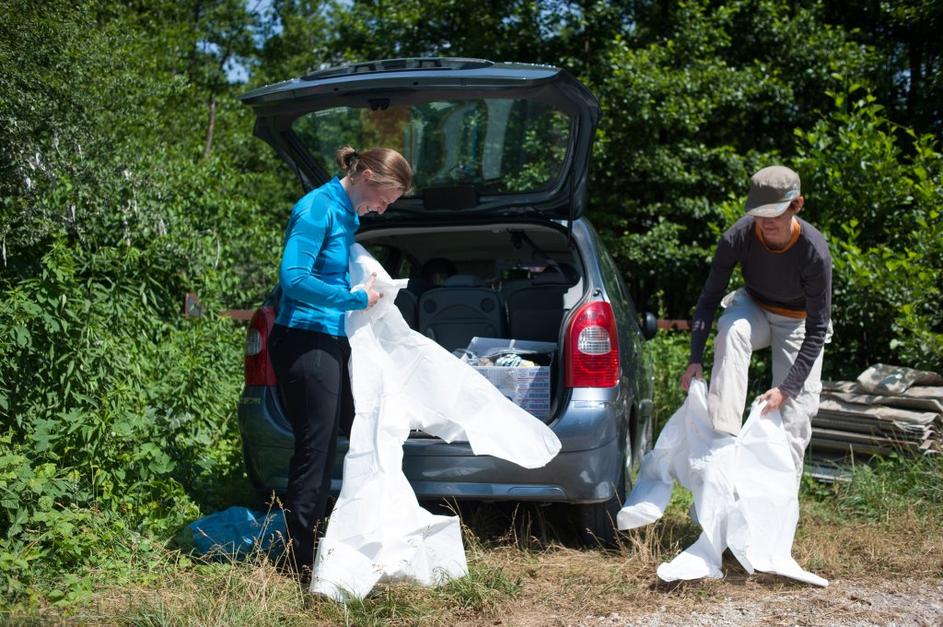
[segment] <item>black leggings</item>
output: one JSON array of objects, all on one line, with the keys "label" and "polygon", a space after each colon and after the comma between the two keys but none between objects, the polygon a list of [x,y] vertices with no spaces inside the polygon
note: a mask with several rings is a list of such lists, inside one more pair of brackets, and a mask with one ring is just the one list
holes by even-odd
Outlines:
[{"label": "black leggings", "polygon": [[294,452],[290,461],[287,491],[285,496],[286,520],[292,541],[295,568],[302,573],[313,568],[314,528],[325,517],[339,429],[348,435],[354,412],[348,369],[350,347],[346,337],[337,337],[314,331],[291,328],[276,324],[272,330],[269,343],[270,354],[283,404],[294,433]]}]

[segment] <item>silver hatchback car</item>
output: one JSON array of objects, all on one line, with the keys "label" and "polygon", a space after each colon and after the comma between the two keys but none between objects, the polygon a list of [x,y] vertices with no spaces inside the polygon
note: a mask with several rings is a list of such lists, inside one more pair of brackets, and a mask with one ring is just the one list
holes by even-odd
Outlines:
[{"label": "silver hatchback car", "polygon": [[[453,58],[410,58],[338,66],[249,92],[241,98],[257,115],[255,134],[269,143],[296,173],[305,192],[327,181],[332,174],[333,154],[340,145],[393,147],[403,153],[414,167],[415,192],[398,200],[383,216],[366,216],[356,237],[393,276],[410,279],[395,302],[410,326],[450,350],[464,348],[474,336],[551,342],[549,408],[539,415],[558,435],[563,449],[546,467],[528,470],[494,457],[473,455],[467,443],[447,443],[417,430],[404,446],[404,470],[419,499],[454,498],[459,500],[559,502],[573,505],[585,540],[612,541],[614,516],[626,494],[632,469],[652,444],[653,370],[643,341],[656,333],[656,319],[650,314],[639,317],[613,261],[586,217],[589,158],[600,107],[591,93],[568,73],[555,67]],[[278,300],[278,286],[252,317],[246,340],[245,385],[238,411],[248,477],[261,494],[285,489],[293,445],[291,429],[283,411],[266,347]],[[339,491],[347,440],[343,434],[339,440],[331,489]]]}]

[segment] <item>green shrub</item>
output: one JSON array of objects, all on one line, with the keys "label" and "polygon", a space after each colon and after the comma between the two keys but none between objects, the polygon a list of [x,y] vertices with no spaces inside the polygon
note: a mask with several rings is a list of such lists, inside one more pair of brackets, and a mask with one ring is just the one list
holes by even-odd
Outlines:
[{"label": "green shrub", "polygon": [[[206,119],[204,98],[179,73],[187,62],[166,52],[168,32],[152,32],[132,5],[91,1],[45,7],[23,2],[14,24],[4,3],[0,31],[0,150],[3,156],[0,172],[0,561],[0,588],[5,602],[42,599],[69,603],[88,591],[89,582],[79,575],[90,570],[128,569],[129,555],[162,545],[183,523],[231,501],[243,472],[235,415],[241,379],[244,328],[213,314],[225,306],[256,304],[270,287],[285,214],[260,208],[285,206],[286,193],[274,167],[250,154],[251,118],[239,108],[215,137],[223,155],[204,158],[177,125]],[[181,308],[185,291],[198,291],[208,314],[201,319],[184,319]],[[220,115],[240,105],[220,104]]]},{"label": "green shrub", "polygon": [[[153,538],[168,537],[179,526],[199,515],[201,506],[225,489],[226,478],[242,473],[234,414],[241,379],[240,364],[243,330],[228,320],[213,317],[186,321],[174,309],[174,285],[156,285],[136,273],[153,271],[141,256],[109,254],[88,255],[56,245],[43,260],[40,277],[23,280],[5,294],[6,307],[0,313],[0,327],[9,330],[0,337],[0,378],[3,390],[4,446],[0,507],[0,583],[13,598],[27,590],[30,580],[46,578],[48,573],[97,565],[119,535],[143,534]],[[107,265],[121,263],[125,272],[106,272]]]},{"label": "green shrub", "polygon": [[833,317],[836,337],[828,348],[828,366],[834,376],[855,376],[870,363],[889,362],[943,372],[943,160],[935,138],[892,125],[871,95],[852,84],[848,93],[833,94],[837,110],[807,131],[797,130],[799,153],[797,167],[802,177],[811,221],[820,226],[830,240],[834,264]]},{"label": "green shrub", "polygon": [[684,401],[685,393],[681,390],[679,380],[687,366],[690,352],[690,333],[660,330],[657,335],[647,343],[654,367],[655,383],[654,397],[655,407],[654,416],[656,437],[665,423]]}]

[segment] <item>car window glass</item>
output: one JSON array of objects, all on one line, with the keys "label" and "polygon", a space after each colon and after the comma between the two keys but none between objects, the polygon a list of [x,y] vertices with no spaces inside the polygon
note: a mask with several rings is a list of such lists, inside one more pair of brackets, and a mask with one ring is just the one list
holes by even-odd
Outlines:
[{"label": "car window glass", "polygon": [[562,172],[570,139],[570,116],[545,103],[528,99],[486,98],[470,100],[437,101],[380,108],[335,107],[306,114],[295,120],[291,128],[322,168],[328,172],[335,172],[334,152],[344,144],[360,147],[382,146],[398,150],[408,159],[414,170],[414,194],[419,194],[424,188],[472,184],[479,193],[494,194],[536,191],[550,187]]}]

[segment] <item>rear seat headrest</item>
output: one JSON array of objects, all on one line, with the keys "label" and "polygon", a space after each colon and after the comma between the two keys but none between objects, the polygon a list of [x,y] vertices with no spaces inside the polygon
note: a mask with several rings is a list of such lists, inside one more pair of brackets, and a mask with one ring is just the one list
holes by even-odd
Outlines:
[{"label": "rear seat headrest", "polygon": [[410,277],[404,290],[414,293],[417,297],[418,296],[435,286],[430,282],[420,277]]},{"label": "rear seat headrest", "polygon": [[539,274],[533,278],[532,283],[536,285],[547,284],[562,284],[571,285],[577,282],[579,278],[574,267],[568,264],[559,264],[556,266],[548,266]]},{"label": "rear seat headrest", "polygon": [[443,284],[444,287],[481,287],[485,286],[484,281],[479,277],[467,274],[458,274],[448,277]]},{"label": "rear seat headrest", "polygon": [[431,284],[442,284],[444,279],[455,274],[456,270],[454,263],[447,259],[439,257],[429,259],[423,264],[420,270],[419,276],[423,279]]}]

